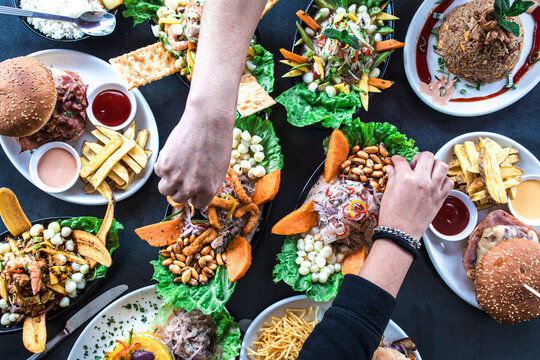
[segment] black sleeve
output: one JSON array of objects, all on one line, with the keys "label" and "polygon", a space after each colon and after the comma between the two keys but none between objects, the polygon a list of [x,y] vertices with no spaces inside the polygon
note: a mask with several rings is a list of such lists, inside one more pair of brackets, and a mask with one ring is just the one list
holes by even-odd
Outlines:
[{"label": "black sleeve", "polygon": [[326,312],[322,320],[315,328],[304,344],[298,358],[304,360],[324,359],[357,360],[371,360],[373,354],[379,344],[382,335],[389,321],[395,305],[395,299],[387,292],[370,282],[358,276],[352,275],[346,275],[341,285],[339,292],[332,305]]}]

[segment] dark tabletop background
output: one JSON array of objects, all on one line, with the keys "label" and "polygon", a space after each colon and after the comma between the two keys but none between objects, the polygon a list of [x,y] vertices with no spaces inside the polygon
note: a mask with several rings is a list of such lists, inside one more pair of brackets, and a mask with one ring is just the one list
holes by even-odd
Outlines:
[{"label": "dark tabletop background", "polygon": [[[400,292],[392,319],[416,342],[424,359],[540,359],[540,320],[514,325],[500,325],[484,313],[463,301],[445,285],[423,249],[419,258],[413,265]],[[393,53],[386,77],[397,82],[393,87],[371,98],[370,112],[359,114],[364,121],[387,121],[397,126],[400,131],[415,139],[420,149],[435,152],[446,142],[463,133],[482,130],[496,132],[513,138],[538,156],[540,148],[537,136],[540,87],[536,88],[511,106],[490,115],[471,118],[456,118],[436,112],[419,100],[408,84],[403,68],[402,52]],[[148,261],[157,258],[157,250],[137,238],[133,231],[137,227],[162,220],[167,201],[157,191],[158,178],[154,174],[140,191],[117,205],[115,217],[126,227],[120,234],[120,246],[107,277],[97,289],[95,295],[124,282],[133,290],[151,284],[152,268]],[[147,24],[132,28],[132,22],[117,14],[118,26],[113,35],[100,39],[90,39],[74,43],[60,43],[41,39],[29,31],[17,17],[0,16],[0,60],[28,54],[40,50],[56,48],[72,49],[88,53],[106,60],[152,43],[154,39]],[[321,141],[330,131],[311,128],[294,128],[287,123],[284,109],[279,104],[274,106],[272,118],[285,158],[280,192],[274,201],[268,224],[272,224],[293,209],[299,194],[310,175],[323,159]],[[227,307],[236,319],[253,318],[272,303],[295,294],[285,283],[272,284],[272,269],[283,238],[270,234],[267,226],[253,254],[253,263],[247,275],[239,282]],[[0,186],[10,187],[18,196],[23,208],[31,220],[48,216],[65,215],[73,216],[88,215],[103,217],[106,206],[94,207],[70,204],[57,199],[39,190],[18,173],[2,151],[0,157]],[[153,111],[158,124],[161,147],[183,112],[188,89],[176,76],[170,76],[140,89]],[[259,26],[264,46],[276,55],[280,47],[290,48],[295,30],[296,10],[305,8],[308,0],[282,0],[264,17]],[[25,359],[31,354],[24,349],[20,333],[0,335],[0,359]],[[421,1],[394,1],[396,15],[402,19],[396,23],[396,38],[403,41],[410,21]],[[59,346],[47,359],[66,359],[82,327]],[[277,96],[291,85],[290,80],[278,78],[287,71],[287,67],[277,62],[281,56],[275,56],[277,79],[273,95]],[[56,319],[47,323],[49,339],[61,330],[66,319]],[[0,0],[1,5],[12,5],[8,0]]]}]

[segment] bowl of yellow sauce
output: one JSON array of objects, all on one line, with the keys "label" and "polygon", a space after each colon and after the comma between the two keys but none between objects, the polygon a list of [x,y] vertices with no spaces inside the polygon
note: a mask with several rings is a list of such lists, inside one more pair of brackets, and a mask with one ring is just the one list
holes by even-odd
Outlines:
[{"label": "bowl of yellow sauce", "polygon": [[530,226],[540,226],[540,175],[523,175],[521,181],[517,187],[517,194],[515,198],[509,201],[509,208],[512,215]]}]

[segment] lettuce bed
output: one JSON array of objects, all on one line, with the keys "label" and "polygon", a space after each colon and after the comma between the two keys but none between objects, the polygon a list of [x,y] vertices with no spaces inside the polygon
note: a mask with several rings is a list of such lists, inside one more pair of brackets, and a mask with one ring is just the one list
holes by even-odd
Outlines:
[{"label": "lettuce bed", "polygon": [[297,251],[296,244],[299,236],[288,236],[285,240],[281,251],[277,256],[278,264],[274,267],[273,274],[273,279],[275,283],[283,281],[292,287],[293,290],[300,292],[305,292],[307,297],[319,302],[329,301],[336,296],[343,277],[341,272],[334,273],[324,284],[318,283],[312,283],[310,275],[301,275],[298,270],[298,266],[295,261],[297,257]]}]

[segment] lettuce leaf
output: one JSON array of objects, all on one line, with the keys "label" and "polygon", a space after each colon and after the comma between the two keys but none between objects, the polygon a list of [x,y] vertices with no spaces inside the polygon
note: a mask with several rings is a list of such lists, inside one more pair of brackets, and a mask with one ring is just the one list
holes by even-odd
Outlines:
[{"label": "lettuce leaf", "polygon": [[[75,217],[77,218],[68,219],[61,221],[61,227],[69,227],[73,229],[86,231],[96,236],[98,232],[103,220],[95,217]],[[119,247],[118,230],[124,229],[123,225],[115,220],[114,219],[106,238],[106,246],[112,256],[114,250]],[[94,269],[93,273],[88,280],[89,281],[104,277],[108,268],[100,264]]]},{"label": "lettuce leaf", "polygon": [[336,296],[343,277],[341,272],[335,273],[329,278],[327,282],[323,284],[319,283],[312,283],[310,275],[301,275],[298,270],[298,266],[295,261],[297,257],[297,251],[296,244],[299,236],[288,236],[285,240],[281,251],[277,256],[278,264],[274,267],[273,274],[273,279],[275,283],[283,281],[292,287],[294,291],[305,292],[307,297],[319,302],[329,301]]},{"label": "lettuce leaf", "polygon": [[133,26],[136,26],[141,23],[147,20],[152,19],[157,23],[157,10],[163,5],[163,1],[159,0],[125,0],[124,4],[126,8],[122,13],[123,17],[129,18],[129,17],[133,18]]},{"label": "lettuce leaf", "polygon": [[[221,348],[212,357],[211,359],[233,360],[232,359],[239,355],[241,344],[239,326],[225,309],[211,314],[215,326],[216,334],[216,340],[215,345]],[[156,326],[163,327],[165,326],[170,315],[176,308],[172,303],[164,303],[159,309],[148,331],[152,332]],[[221,357],[217,356],[221,353]]]},{"label": "lettuce leaf", "polygon": [[276,170],[281,170],[283,166],[283,156],[281,152],[281,147],[279,144],[279,140],[276,135],[271,121],[267,119],[263,119],[263,114],[259,113],[243,118],[238,115],[234,126],[244,131],[247,130],[253,135],[254,133],[262,138],[261,144],[263,145],[265,157],[261,164],[265,169],[267,173]]},{"label": "lettuce leaf", "polygon": [[160,264],[164,258],[160,255],[159,260],[150,261],[154,268],[153,279],[159,283],[156,286],[157,292],[166,302],[170,302],[176,307],[180,307],[190,311],[194,309],[200,309],[204,314],[209,315],[223,309],[224,305],[230,298],[235,288],[235,283],[229,283],[228,274],[225,266],[218,266],[214,276],[207,283],[194,286],[177,283],[173,281],[175,277],[167,268]]},{"label": "lettuce leaf", "polygon": [[287,90],[277,97],[276,101],[283,105],[287,111],[287,121],[291,124],[298,127],[302,127],[320,122],[322,126],[330,128],[339,128],[343,123],[352,118],[353,115],[361,105],[360,97],[353,91],[347,95],[343,92],[333,97],[329,97],[325,91],[317,94],[308,90],[304,83],[300,83]]},{"label": "lettuce leaf", "polygon": [[251,61],[258,67],[253,71],[251,72],[258,82],[266,92],[270,93],[273,91],[274,81],[274,67],[273,54],[258,44],[252,44],[251,46],[254,51],[256,55]]},{"label": "lettuce leaf", "polygon": [[[350,147],[357,145],[364,147],[378,144],[382,141],[391,156],[397,154],[405,157],[409,162],[418,151],[418,147],[414,146],[415,140],[408,139],[406,135],[400,133],[395,126],[388,123],[377,123],[373,122],[367,123],[363,123],[358,119],[354,119],[341,128],[342,131],[347,138],[349,142]],[[330,136],[322,142],[326,153]]]}]

